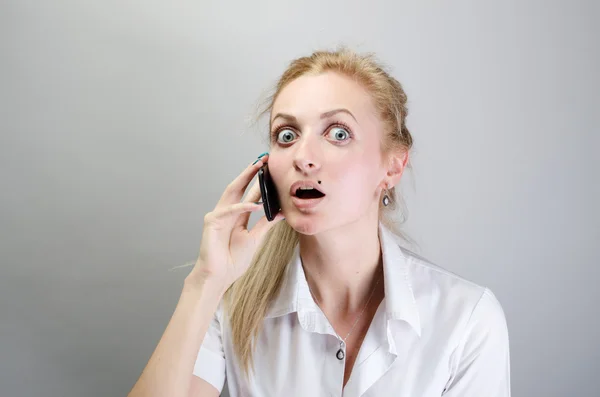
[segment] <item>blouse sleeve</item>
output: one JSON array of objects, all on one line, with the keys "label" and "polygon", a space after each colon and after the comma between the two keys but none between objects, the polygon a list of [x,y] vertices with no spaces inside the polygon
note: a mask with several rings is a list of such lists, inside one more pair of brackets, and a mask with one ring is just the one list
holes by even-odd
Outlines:
[{"label": "blouse sleeve", "polygon": [[452,374],[443,394],[446,397],[510,397],[510,372],[509,341],[506,320],[502,307],[492,292],[486,289],[475,307],[467,324],[464,336],[453,354],[451,369]]},{"label": "blouse sleeve", "polygon": [[212,385],[221,393],[224,386],[226,375],[225,355],[222,340],[222,329],[221,325],[222,315],[221,306],[220,304],[210,324],[198,354],[192,374],[201,378]]}]

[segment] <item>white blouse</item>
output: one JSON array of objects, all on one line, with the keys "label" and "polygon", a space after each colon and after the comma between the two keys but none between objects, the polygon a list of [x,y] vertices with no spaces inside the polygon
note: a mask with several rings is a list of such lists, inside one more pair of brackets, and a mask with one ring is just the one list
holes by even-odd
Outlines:
[{"label": "white blouse", "polygon": [[253,357],[255,373],[246,381],[235,357],[227,317],[219,306],[198,354],[193,373],[211,384],[221,393],[226,380],[231,397],[244,396],[374,396],[419,397],[437,396],[458,397],[510,397],[510,371],[508,331],[502,307],[491,291],[457,276],[400,247],[395,235],[380,223],[379,232],[383,261],[385,296],[378,309],[363,341],[347,384],[343,387],[345,360],[337,360],[336,353],[340,346],[332,327],[310,295],[297,246],[279,295],[270,307],[257,341]]}]

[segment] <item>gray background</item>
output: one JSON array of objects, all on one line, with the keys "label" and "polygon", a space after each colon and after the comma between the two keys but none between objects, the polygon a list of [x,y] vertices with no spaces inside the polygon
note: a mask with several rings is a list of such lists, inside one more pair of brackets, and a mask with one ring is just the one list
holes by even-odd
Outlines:
[{"label": "gray background", "polygon": [[125,396],[142,371],[174,310],[187,269],[168,270],[196,257],[204,214],[211,209],[227,184],[266,147],[263,128],[249,124],[256,106],[291,59],[344,42],[359,51],[375,51],[405,86],[410,102],[409,126],[415,138],[414,170],[402,184],[410,214],[407,229],[421,255],[494,291],[505,309],[510,331],[513,396],[599,396],[597,381],[600,356],[599,286],[599,109],[600,105],[598,1],[345,2],[327,1],[281,2],[35,1],[2,1],[0,5],[0,396]]}]

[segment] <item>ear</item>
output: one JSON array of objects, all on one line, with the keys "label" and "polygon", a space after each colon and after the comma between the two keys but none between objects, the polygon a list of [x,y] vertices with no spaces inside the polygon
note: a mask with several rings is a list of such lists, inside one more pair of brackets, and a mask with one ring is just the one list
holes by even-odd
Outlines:
[{"label": "ear", "polygon": [[399,150],[390,154],[388,160],[388,165],[387,172],[385,180],[390,187],[396,186],[400,181],[402,174],[408,163],[409,157],[409,152],[406,150]]}]

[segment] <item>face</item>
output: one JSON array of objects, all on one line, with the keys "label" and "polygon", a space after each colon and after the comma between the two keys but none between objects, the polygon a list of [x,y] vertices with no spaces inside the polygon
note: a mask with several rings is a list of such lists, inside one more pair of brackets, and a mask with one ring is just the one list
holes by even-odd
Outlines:
[{"label": "face", "polygon": [[[356,221],[367,216],[378,216],[380,191],[386,182],[386,169],[382,160],[381,145],[383,130],[369,95],[359,84],[342,75],[331,72],[315,76],[303,76],[296,79],[282,90],[273,105],[271,116],[271,144],[269,160],[269,169],[279,195],[283,214],[290,226],[301,233],[311,235]],[[297,195],[293,184],[304,181],[306,186],[312,184],[325,195],[316,199],[307,199],[302,192]]]}]

